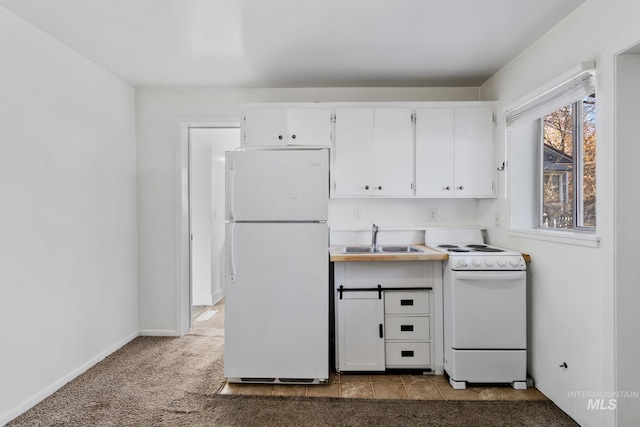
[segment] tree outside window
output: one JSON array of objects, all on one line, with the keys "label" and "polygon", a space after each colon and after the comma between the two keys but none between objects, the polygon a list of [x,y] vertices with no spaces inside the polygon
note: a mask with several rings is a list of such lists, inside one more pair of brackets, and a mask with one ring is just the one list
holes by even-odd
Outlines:
[{"label": "tree outside window", "polygon": [[542,140],[543,145],[542,156],[541,198],[542,204],[540,223],[541,228],[570,229],[585,229],[594,228],[596,224],[596,174],[596,136],[595,129],[596,109],[596,96],[592,94],[579,101],[560,108],[542,118]]}]

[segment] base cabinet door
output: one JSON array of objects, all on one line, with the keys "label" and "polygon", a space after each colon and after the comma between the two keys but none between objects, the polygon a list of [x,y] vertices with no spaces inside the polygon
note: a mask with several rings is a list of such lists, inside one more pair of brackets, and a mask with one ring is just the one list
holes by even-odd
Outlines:
[{"label": "base cabinet door", "polygon": [[341,297],[336,302],[338,334],[337,341],[338,348],[336,365],[338,371],[385,371],[384,309],[384,304],[378,293],[374,291],[363,291],[361,292],[343,292]]}]

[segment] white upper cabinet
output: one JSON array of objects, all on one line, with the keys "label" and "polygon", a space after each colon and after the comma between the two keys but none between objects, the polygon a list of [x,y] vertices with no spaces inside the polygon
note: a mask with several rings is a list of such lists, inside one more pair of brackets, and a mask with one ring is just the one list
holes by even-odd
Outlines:
[{"label": "white upper cabinet", "polygon": [[435,108],[431,109],[417,109],[416,114],[416,196],[452,197],[454,193],[454,148],[455,144],[454,113],[454,108]]},{"label": "white upper cabinet", "polygon": [[495,196],[494,139],[493,109],[489,107],[462,107],[458,108],[425,108],[416,110],[416,196],[440,198],[453,197],[472,197],[479,198]]},{"label": "white upper cabinet", "polygon": [[374,108],[346,108],[336,110],[336,142],[334,152],[334,161],[332,171],[334,186],[334,195],[343,196],[373,196],[374,172],[374,152],[373,148],[374,128]]},{"label": "white upper cabinet", "polygon": [[374,150],[374,169],[375,173],[374,194],[381,196],[410,196],[412,192],[413,139],[412,118],[411,110],[407,108],[375,108]]},{"label": "white upper cabinet", "polygon": [[410,108],[337,108],[336,113],[336,132],[333,169],[332,170],[334,183],[333,196],[368,196],[389,197],[412,196],[413,152],[413,132]]},{"label": "white upper cabinet", "polygon": [[454,188],[456,196],[471,197],[493,197],[495,193],[495,184],[494,131],[493,108],[455,108],[455,173]]},{"label": "white upper cabinet", "polygon": [[243,127],[243,147],[272,147],[303,146],[331,146],[332,130],[331,109],[317,108],[301,108],[262,108],[250,109],[245,112]]}]

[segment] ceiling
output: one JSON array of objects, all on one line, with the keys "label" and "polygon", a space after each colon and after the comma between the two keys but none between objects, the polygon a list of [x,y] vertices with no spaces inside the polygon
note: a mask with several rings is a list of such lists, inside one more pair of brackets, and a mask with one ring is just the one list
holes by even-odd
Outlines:
[{"label": "ceiling", "polygon": [[212,87],[446,87],[478,86],[587,0],[0,0],[0,5],[24,19],[133,86]]}]

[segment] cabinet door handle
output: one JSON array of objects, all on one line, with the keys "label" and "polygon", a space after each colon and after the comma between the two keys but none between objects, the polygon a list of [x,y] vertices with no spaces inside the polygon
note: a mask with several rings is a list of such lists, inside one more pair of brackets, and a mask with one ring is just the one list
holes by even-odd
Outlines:
[{"label": "cabinet door handle", "polygon": [[400,328],[401,331],[404,332],[410,332],[414,331],[414,325],[401,325]]},{"label": "cabinet door handle", "polygon": [[292,139],[296,139],[296,135],[294,133],[292,136]]},{"label": "cabinet door handle", "polygon": [[378,186],[378,190],[382,190],[382,186]]},{"label": "cabinet door handle", "polygon": [[283,139],[283,135],[278,135],[278,139],[281,140]]},{"label": "cabinet door handle", "polygon": [[465,188],[463,186],[459,186],[458,189],[458,190],[462,190]]},{"label": "cabinet door handle", "polygon": [[370,186],[368,185],[367,184],[364,188],[367,190],[369,190]]},{"label": "cabinet door handle", "polygon": [[384,338],[383,331],[383,324],[379,324],[379,336],[380,338]]},{"label": "cabinet door handle", "polygon": [[410,350],[405,350],[401,351],[401,357],[414,357],[414,351]]},{"label": "cabinet door handle", "polygon": [[444,190],[449,191],[451,190],[451,187],[450,186],[446,186],[445,188],[444,186]]},{"label": "cabinet door handle", "polygon": [[412,299],[401,299],[400,304],[402,306],[413,306],[414,304],[414,300]]}]

